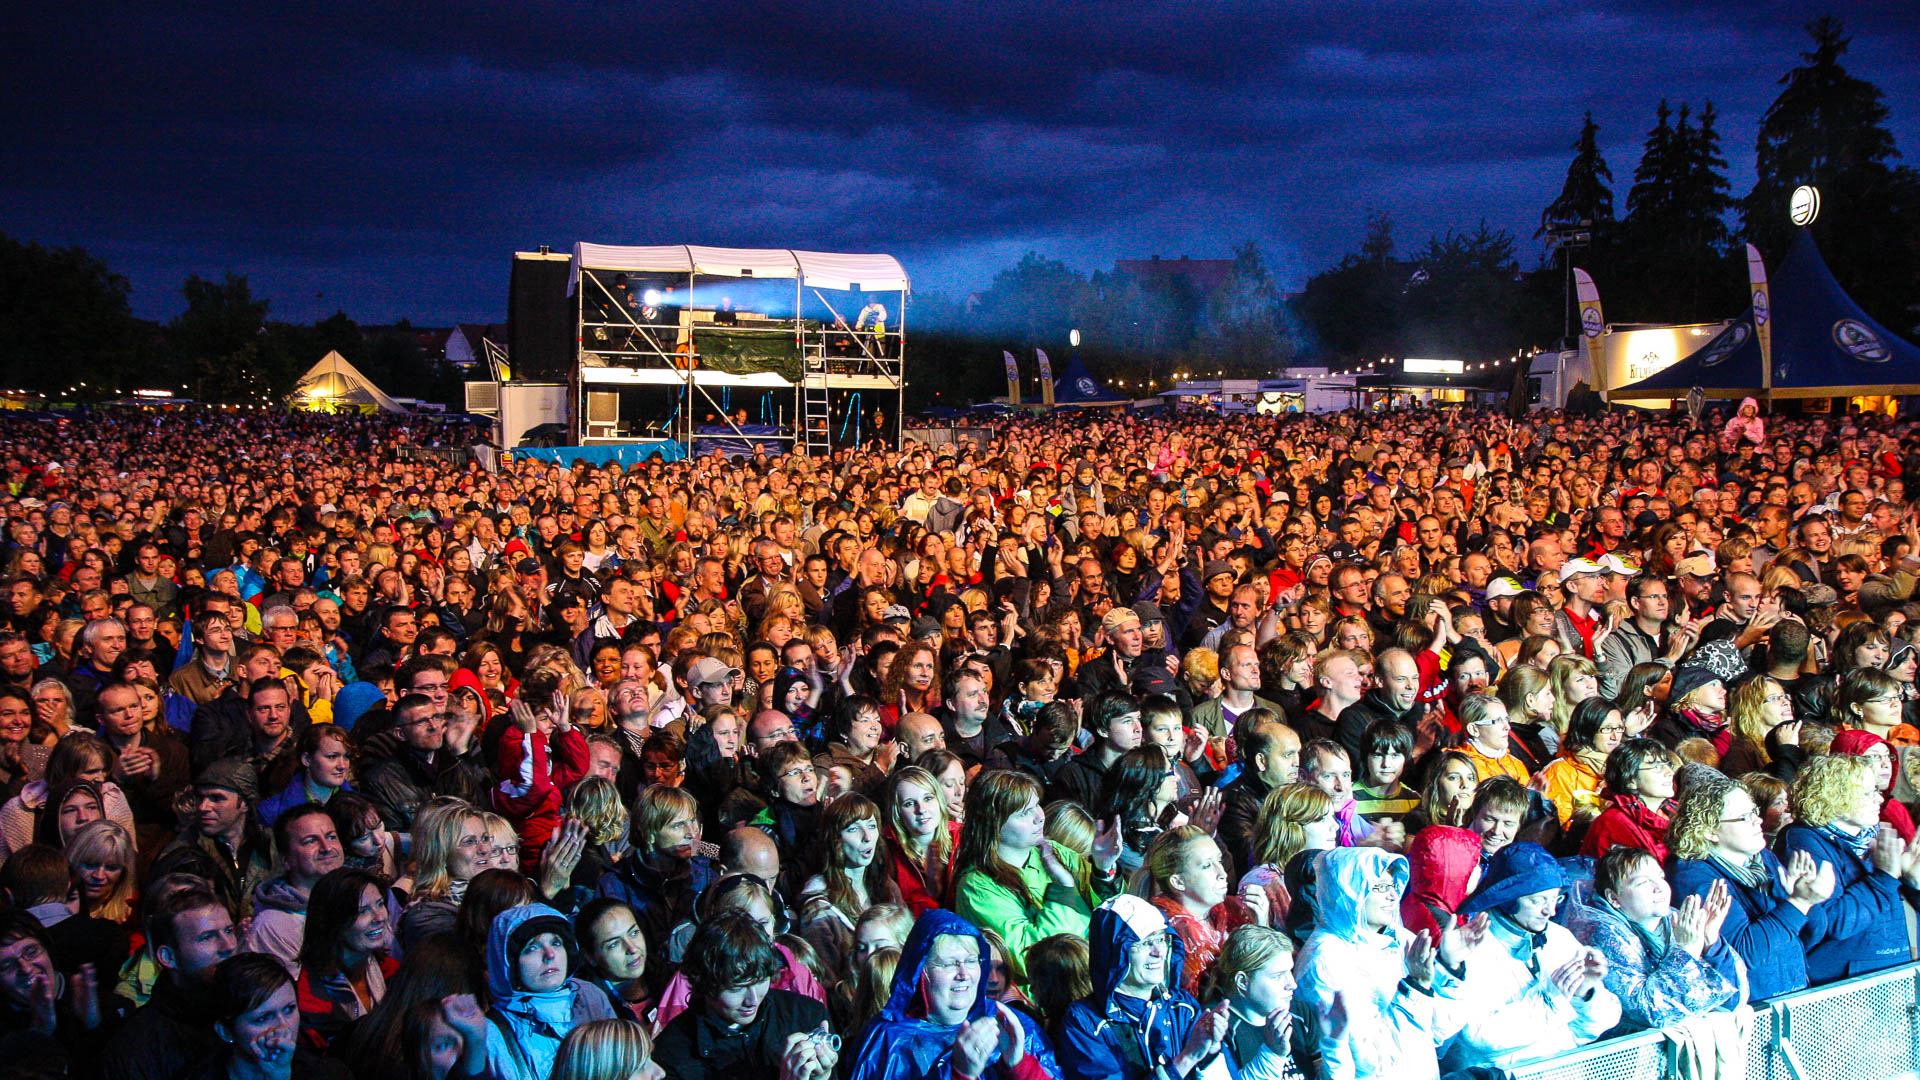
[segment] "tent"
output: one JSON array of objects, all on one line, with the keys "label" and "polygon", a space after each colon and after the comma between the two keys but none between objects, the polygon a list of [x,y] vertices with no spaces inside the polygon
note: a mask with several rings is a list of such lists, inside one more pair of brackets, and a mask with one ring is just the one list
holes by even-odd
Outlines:
[{"label": "tent", "polygon": [[1920,348],[1889,332],[1860,309],[1835,280],[1808,232],[1801,230],[1772,279],[1768,303],[1758,311],[1771,322],[1772,384],[1766,387],[1754,306],[1695,352],[1652,376],[1609,392],[1609,400],[1675,399],[1698,386],[1708,398],[1758,397],[1797,398],[1920,393]]},{"label": "tent", "polygon": [[1055,382],[1055,406],[1060,407],[1117,407],[1130,404],[1132,399],[1113,392],[1093,378],[1077,355],[1068,358]]},{"label": "tent", "polygon": [[327,412],[405,412],[404,407],[377,387],[337,351],[330,351],[302,376],[296,385],[291,404],[296,408]]}]

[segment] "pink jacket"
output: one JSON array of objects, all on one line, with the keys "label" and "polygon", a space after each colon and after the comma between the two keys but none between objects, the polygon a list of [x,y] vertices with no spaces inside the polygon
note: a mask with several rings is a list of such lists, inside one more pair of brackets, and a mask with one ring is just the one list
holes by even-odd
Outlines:
[{"label": "pink jacket", "polygon": [[[810,970],[796,958],[787,946],[776,943],[774,947],[780,955],[784,965],[771,981],[771,988],[792,990],[826,1004],[826,992]],[[662,1031],[673,1018],[686,1010],[692,1002],[691,980],[682,972],[677,972],[665,987],[653,1021],[655,1033]]]},{"label": "pink jacket", "polygon": [[[1723,434],[1737,439],[1744,438],[1757,445],[1763,445],[1766,437],[1766,423],[1759,413],[1759,406],[1756,399],[1749,397],[1743,399],[1739,408],[1723,429]],[[1750,417],[1740,415],[1749,405],[1754,408],[1755,414]]]}]

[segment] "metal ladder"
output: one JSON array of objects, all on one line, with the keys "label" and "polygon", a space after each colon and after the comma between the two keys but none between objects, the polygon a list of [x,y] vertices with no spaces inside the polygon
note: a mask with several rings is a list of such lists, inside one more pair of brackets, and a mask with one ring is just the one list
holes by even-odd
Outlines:
[{"label": "metal ladder", "polygon": [[809,371],[803,376],[802,393],[802,414],[805,450],[808,457],[828,456],[832,452],[827,380],[824,372]]}]

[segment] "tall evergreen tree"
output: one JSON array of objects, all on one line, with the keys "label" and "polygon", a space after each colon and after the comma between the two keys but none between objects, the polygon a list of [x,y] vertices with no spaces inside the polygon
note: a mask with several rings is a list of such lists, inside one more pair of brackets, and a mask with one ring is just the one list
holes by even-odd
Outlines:
[{"label": "tall evergreen tree", "polygon": [[1568,169],[1561,194],[1543,210],[1536,236],[1545,235],[1554,228],[1590,221],[1596,231],[1614,223],[1612,173],[1600,150],[1598,142],[1598,126],[1589,110],[1584,117],[1581,132],[1573,147],[1575,155]]},{"label": "tall evergreen tree", "polygon": [[1667,100],[1661,99],[1656,113],[1657,123],[1649,131],[1643,144],[1642,156],[1634,174],[1634,183],[1628,193],[1626,222],[1630,232],[1657,234],[1670,201],[1674,131],[1671,121],[1672,113]]},{"label": "tall evergreen tree", "polygon": [[1729,240],[1726,216],[1731,210],[1725,161],[1720,152],[1716,113],[1710,102],[1696,121],[1689,104],[1681,103],[1675,111],[1664,99],[1658,107],[1655,126],[1649,131],[1628,200],[1628,214],[1621,230],[1620,272],[1605,286],[1609,312],[1627,321],[1688,322],[1724,318],[1736,311],[1744,291],[1729,262]]},{"label": "tall evergreen tree", "polygon": [[1782,91],[1762,117],[1756,148],[1756,184],[1741,204],[1745,238],[1759,246],[1770,262],[1783,258],[1794,229],[1786,213],[1791,191],[1804,183],[1819,187],[1823,210],[1811,229],[1837,279],[1877,320],[1912,337],[1920,323],[1913,299],[1920,294],[1920,174],[1893,161],[1900,156],[1887,124],[1888,110],[1879,87],[1846,71],[1840,63],[1850,44],[1840,21],[1827,15],[1807,25],[1813,48],[1801,54],[1802,63],[1781,78]]},{"label": "tall evergreen tree", "polygon": [[1717,113],[1712,102],[1708,100],[1701,113],[1696,127],[1685,129],[1685,107],[1682,111],[1682,129],[1686,133],[1679,139],[1676,165],[1675,222],[1685,230],[1682,239],[1687,248],[1700,251],[1724,252],[1730,241],[1727,218],[1734,208],[1726,173],[1727,163],[1720,149],[1720,137],[1716,127]]}]

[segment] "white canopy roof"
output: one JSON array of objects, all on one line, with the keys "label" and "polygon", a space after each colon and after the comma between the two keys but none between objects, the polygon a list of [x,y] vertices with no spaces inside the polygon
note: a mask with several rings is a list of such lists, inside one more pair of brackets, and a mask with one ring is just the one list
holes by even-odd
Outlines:
[{"label": "white canopy roof", "polygon": [[569,290],[576,288],[581,268],[632,272],[693,273],[705,276],[735,278],[800,278],[807,286],[850,291],[906,291],[911,286],[900,262],[891,255],[829,253],[781,249],[741,249],[681,245],[659,246],[619,246],[579,243],[575,244]]},{"label": "white canopy roof", "polygon": [[[624,385],[678,385],[686,381],[686,373],[676,369],[662,368],[580,367],[580,375],[582,383]],[[778,373],[765,371],[739,374],[707,369],[692,371],[692,382],[698,386],[752,389],[790,389],[793,384]]]},{"label": "white canopy roof", "polygon": [[334,404],[373,405],[386,412],[405,412],[404,407],[386,394],[337,351],[330,351],[302,376],[296,385],[295,397],[310,405]]}]

